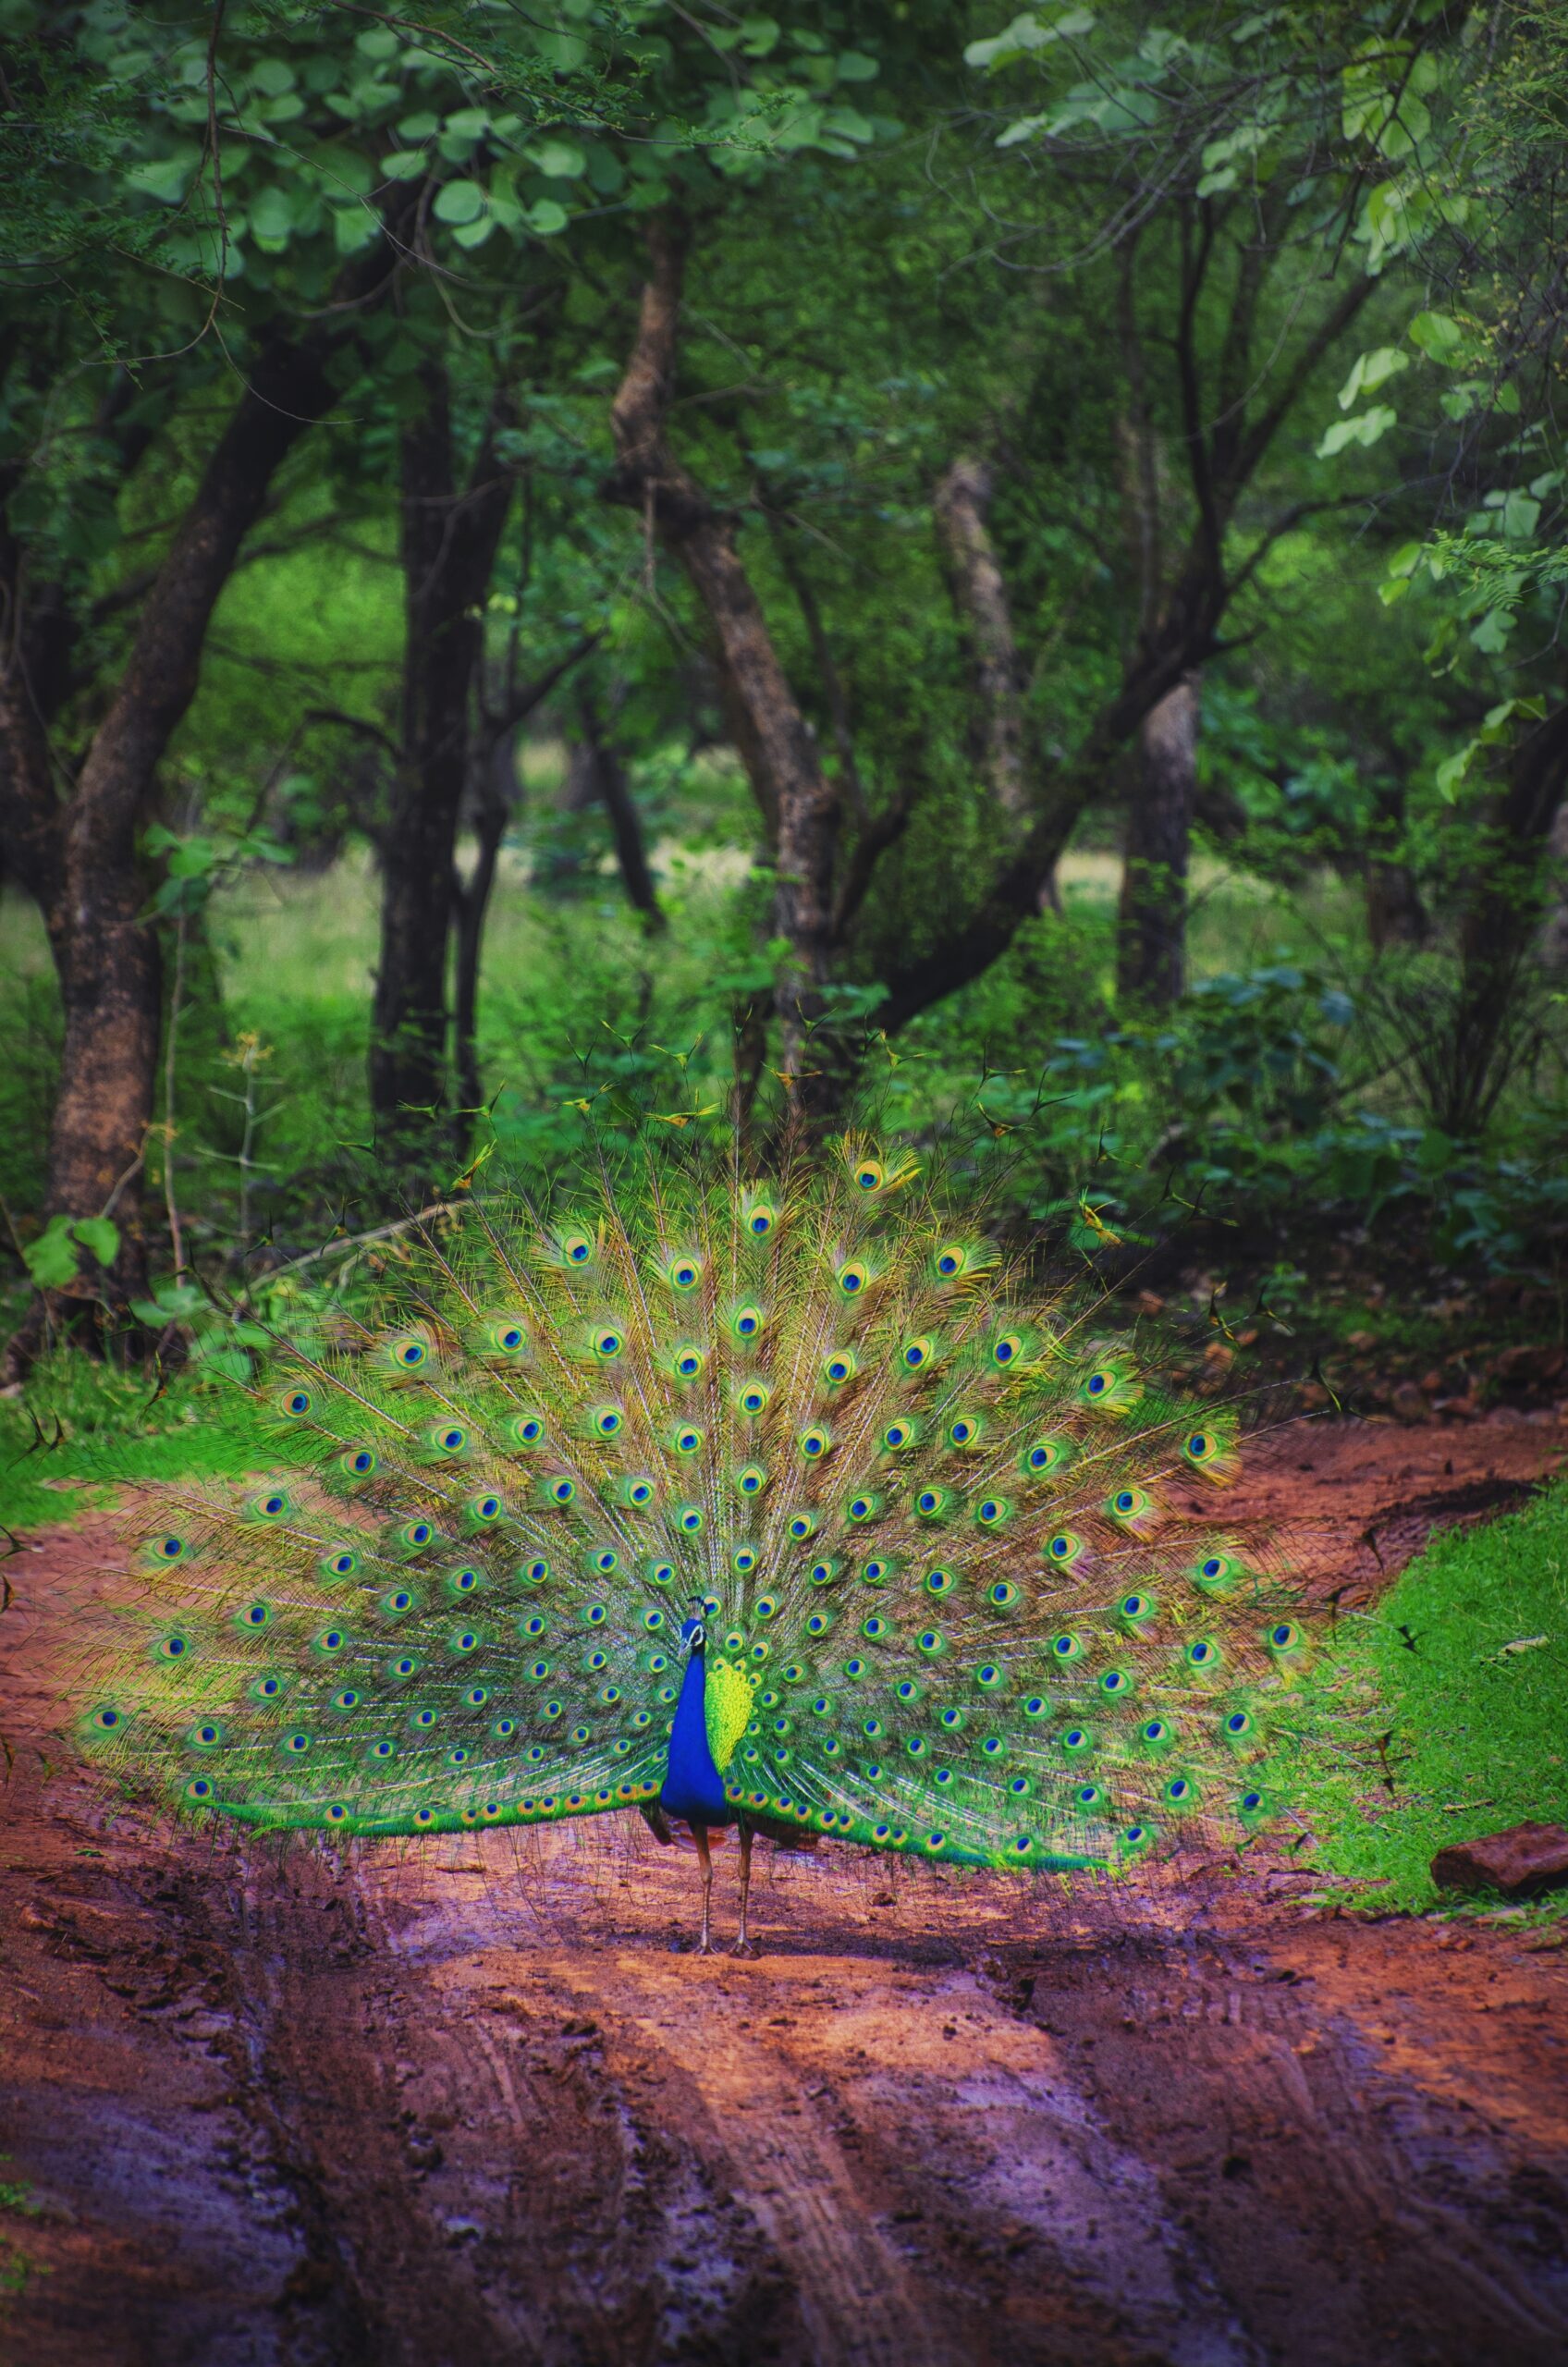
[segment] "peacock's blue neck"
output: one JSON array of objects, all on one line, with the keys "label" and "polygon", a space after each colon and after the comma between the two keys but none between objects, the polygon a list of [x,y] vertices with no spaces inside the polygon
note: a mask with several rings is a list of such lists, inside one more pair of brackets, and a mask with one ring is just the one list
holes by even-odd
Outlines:
[{"label": "peacock's blue neck", "polygon": [[705,1714],[705,1662],[701,1648],[691,1651],[671,1731],[660,1803],[666,1811],[693,1823],[713,1824],[731,1821],[734,1812],[708,1743]]}]

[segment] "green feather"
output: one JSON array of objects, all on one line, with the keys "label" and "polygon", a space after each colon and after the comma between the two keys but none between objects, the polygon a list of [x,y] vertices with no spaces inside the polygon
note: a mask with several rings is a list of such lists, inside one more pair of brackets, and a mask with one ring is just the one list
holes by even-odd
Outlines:
[{"label": "green feather", "polygon": [[258,1466],[276,1476],[242,1498],[196,1485],[150,1490],[126,1559],[137,1584],[83,1689],[80,1744],[108,1772],[190,1810],[265,1826],[381,1834],[550,1821],[652,1801],[659,1791],[681,1672],[677,1631],[688,1599],[706,1604],[729,1798],[737,1810],[890,1850],[995,1866],[1122,1865],[1163,1846],[1241,1836],[1281,1806],[1266,1767],[1269,1735],[1316,1669],[1309,1628],[1263,1537],[1196,1537],[1171,1483],[1229,1480],[1238,1460],[1233,1425],[1165,1399],[1120,1351],[1087,1338],[1087,1302],[1029,1291],[911,1165],[856,1140],[839,1159],[742,1190],[712,1176],[645,1173],[545,1216],[498,1199],[476,1205],[423,1243],[404,1297],[312,1354],[285,1350],[255,1398]]}]

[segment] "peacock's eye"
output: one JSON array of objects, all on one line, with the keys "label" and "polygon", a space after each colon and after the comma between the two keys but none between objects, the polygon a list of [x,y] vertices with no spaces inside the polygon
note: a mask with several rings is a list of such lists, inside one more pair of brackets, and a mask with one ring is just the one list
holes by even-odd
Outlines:
[{"label": "peacock's eye", "polygon": [[703,1270],[701,1261],[694,1255],[683,1254],[672,1258],[666,1270],[668,1279],[672,1288],[682,1293],[692,1291],[700,1282]]},{"label": "peacock's eye", "polygon": [[870,1280],[869,1269],[863,1261],[851,1259],[839,1266],[836,1275],[837,1288],[845,1298],[855,1298],[864,1292]]},{"label": "peacock's eye", "polygon": [[758,1239],[766,1238],[774,1229],[778,1221],[777,1210],[769,1204],[763,1201],[753,1204],[746,1216],[746,1229],[753,1237]]},{"label": "peacock's eye", "polygon": [[599,1326],[594,1331],[592,1342],[594,1352],[602,1361],[610,1361],[619,1356],[625,1345],[624,1336],[619,1328],[612,1324]]},{"label": "peacock's eye", "polygon": [[885,1170],[882,1163],[873,1159],[866,1159],[857,1163],[854,1170],[854,1182],[858,1190],[869,1193],[879,1189],[885,1181]]}]

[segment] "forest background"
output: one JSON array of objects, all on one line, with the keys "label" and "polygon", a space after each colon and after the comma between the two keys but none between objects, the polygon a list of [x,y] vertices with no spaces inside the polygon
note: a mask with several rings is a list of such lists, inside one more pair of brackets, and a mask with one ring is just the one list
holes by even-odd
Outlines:
[{"label": "forest background", "polygon": [[593,1147],[739,1135],[743,1158],[864,1112],[973,1171],[1016,1234],[1094,1261],[1128,1310],[1174,1314],[1206,1387],[1250,1355],[1308,1379],[1303,1401],[1467,1413],[1562,1386],[1568,1204],[1568,701],[1562,386],[1568,16],[1558,5],[1039,7],[813,0],[774,17],[693,0],[364,6],[0,4],[0,1240],[9,1384],[80,1420],[113,1418],[116,1370],[242,1375],[271,1327],[396,1251],[402,1220],[497,1178],[535,1187]]}]

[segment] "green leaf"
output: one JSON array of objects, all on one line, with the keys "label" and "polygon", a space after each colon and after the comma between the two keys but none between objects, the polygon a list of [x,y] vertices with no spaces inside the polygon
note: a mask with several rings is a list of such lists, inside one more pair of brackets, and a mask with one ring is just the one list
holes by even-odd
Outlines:
[{"label": "green leaf", "polygon": [[1418,313],[1409,325],[1407,336],[1429,360],[1448,366],[1458,363],[1465,339],[1462,326],[1449,315],[1428,310]]},{"label": "green leaf", "polygon": [[76,1239],[104,1269],[112,1266],[117,1252],[120,1237],[117,1226],[108,1218],[76,1219],[71,1229]]},{"label": "green leaf", "polygon": [[1436,771],[1436,784],[1443,801],[1451,804],[1457,802],[1459,792],[1476,753],[1477,743],[1473,741],[1439,765]]},{"label": "green leaf", "polygon": [[274,186],[263,189],[250,203],[250,221],[251,233],[257,243],[269,251],[279,251],[287,246],[294,226],[294,212],[287,192]]},{"label": "green leaf", "polygon": [[183,198],[195,168],[199,152],[192,150],[170,156],[131,166],[123,177],[129,187],[162,202],[174,205]]},{"label": "green leaf", "polygon": [[880,71],[877,60],[861,52],[848,50],[840,54],[837,62],[838,80],[842,82],[867,82],[876,79]]},{"label": "green leaf", "polygon": [[742,18],[741,29],[741,48],[743,55],[753,58],[767,56],[776,47],[781,37],[781,29],[777,20],[766,15],[754,14]]},{"label": "green leaf", "polygon": [[250,68],[250,80],[252,87],[265,97],[275,98],[294,90],[296,79],[294,68],[283,58],[263,58]]},{"label": "green leaf", "polygon": [[1377,442],[1397,420],[1398,414],[1391,407],[1384,405],[1351,419],[1334,423],[1328,429],[1317,448],[1316,457],[1322,459],[1333,457],[1352,444],[1368,448]]},{"label": "green leaf", "polygon": [[1502,506],[1502,528],[1505,536],[1511,540],[1528,541],[1534,534],[1541,511],[1542,504],[1525,491],[1517,489],[1509,493]]},{"label": "green leaf", "polygon": [[433,212],[440,221],[454,225],[469,223],[478,218],[484,207],[484,191],[480,184],[470,178],[444,183],[435,199]]},{"label": "green leaf", "polygon": [[1470,634],[1471,644],[1485,655],[1501,655],[1516,620],[1512,614],[1501,608],[1488,610]]},{"label": "green leaf", "polygon": [[1372,394],[1389,380],[1410,367],[1410,357],[1394,347],[1384,346],[1363,353],[1357,359],[1337,398],[1340,410],[1348,411],[1360,396]]},{"label": "green leaf", "polygon": [[43,1290],[63,1288],[75,1280],[80,1268],[77,1246],[71,1237],[71,1219],[66,1214],[56,1214],[38,1239],[23,1249],[23,1260],[37,1289]]},{"label": "green leaf", "polygon": [[397,181],[410,180],[420,176],[425,169],[427,159],[423,151],[395,152],[382,158],[380,168],[386,178]]},{"label": "green leaf", "polygon": [[557,139],[550,139],[533,146],[526,152],[527,159],[542,175],[554,179],[575,179],[585,174],[587,159],[583,151],[577,143]]},{"label": "green leaf", "polygon": [[523,218],[527,227],[533,235],[543,238],[557,236],[568,227],[570,217],[566,210],[554,200],[541,199],[530,207]]}]

